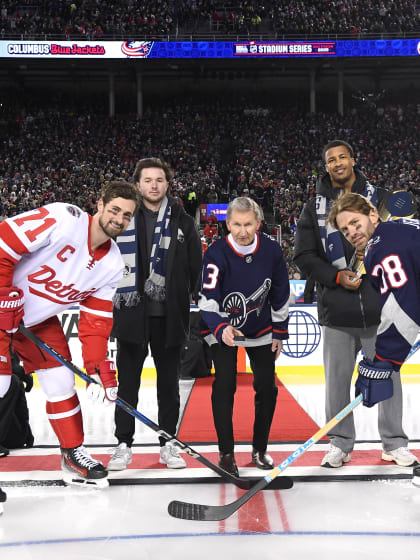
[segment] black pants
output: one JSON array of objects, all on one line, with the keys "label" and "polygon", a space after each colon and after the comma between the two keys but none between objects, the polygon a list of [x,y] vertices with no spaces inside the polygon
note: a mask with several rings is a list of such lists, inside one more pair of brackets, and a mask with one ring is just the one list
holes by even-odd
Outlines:
[{"label": "black pants", "polygon": [[[218,438],[219,450],[225,453],[231,453],[234,449],[234,441],[232,417],[233,413],[234,395],[236,391],[237,359],[237,348],[219,344],[212,344],[211,348],[215,371],[215,378],[212,388],[212,405],[214,422]],[[255,392],[255,414],[253,432],[253,447],[259,451],[266,451],[268,440],[276,403],[278,390],[275,384],[275,353],[271,351],[271,345],[266,345],[246,348],[254,378],[253,385]]]},{"label": "black pants", "polygon": [[[157,373],[157,387],[158,423],[161,428],[170,434],[175,434],[177,424],[179,416],[180,399],[179,394],[179,378],[180,346],[164,348],[166,321],[164,317],[150,317],[149,322],[149,343],[134,344],[118,340],[117,357],[116,361],[118,372],[118,396],[137,409],[139,390],[143,365],[148,352],[149,344]],[[115,435],[119,443],[125,443],[131,447],[134,437],[136,420],[119,406],[115,408]],[[165,438],[159,438],[161,446],[165,444]]]},{"label": "black pants", "polygon": [[0,445],[10,449],[21,448],[26,446],[31,447],[34,441],[29,422],[29,415],[25,393],[23,384],[17,376],[12,374],[10,386],[4,397],[0,399]]}]

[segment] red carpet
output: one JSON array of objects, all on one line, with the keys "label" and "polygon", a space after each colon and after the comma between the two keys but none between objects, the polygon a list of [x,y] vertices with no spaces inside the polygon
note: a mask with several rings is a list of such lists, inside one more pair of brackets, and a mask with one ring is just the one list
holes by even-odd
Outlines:
[{"label": "red carpet", "polygon": [[[24,455],[18,456],[10,455],[0,460],[0,481],[2,472],[6,472],[57,471],[61,471],[61,457],[58,449],[51,449],[51,455],[35,455],[29,448]],[[377,449],[370,450],[354,450],[351,455],[351,462],[344,465],[342,469],[323,469],[324,475],[329,475],[330,471],[344,473],[349,471],[349,467],[362,466],[374,467],[379,466],[386,466],[395,467],[394,463],[386,462],[381,459],[381,450]],[[159,463],[159,453],[142,453],[142,448],[133,448],[133,461],[127,470],[138,469],[147,469],[166,470],[166,466]],[[293,467],[318,467],[326,451],[315,448],[306,452],[289,467],[286,474],[293,476]],[[251,467],[250,449],[235,451],[235,457],[239,467]],[[290,455],[291,451],[269,451],[277,466]],[[186,461],[188,468],[203,468],[203,464],[182,452],[182,456]],[[97,453],[93,450],[90,450],[93,457],[106,465],[110,459],[110,454]],[[219,452],[204,452],[205,457],[214,463],[218,462]],[[412,450],[420,461],[420,450]],[[264,476],[263,471],[255,470],[256,476]],[[403,467],[401,472],[406,472],[411,475],[411,467],[405,471]],[[182,476],[182,468],[178,471]]]},{"label": "red carpet", "polygon": [[[196,379],[182,421],[178,436],[179,440],[191,443],[196,442],[218,442],[214,426],[211,405],[211,388],[213,377],[206,378]],[[299,441],[305,441],[315,433],[319,428],[286,389],[280,381],[275,379],[279,390],[276,408],[270,434],[270,442]],[[237,378],[237,388],[235,399],[233,419],[235,442],[247,442],[252,441],[252,432],[254,417],[254,391],[252,385],[253,378],[252,374],[240,374]]]}]

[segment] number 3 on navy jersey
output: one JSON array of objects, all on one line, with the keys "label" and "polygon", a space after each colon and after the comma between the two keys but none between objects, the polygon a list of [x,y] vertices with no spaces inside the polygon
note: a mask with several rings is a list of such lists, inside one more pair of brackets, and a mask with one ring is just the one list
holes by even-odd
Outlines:
[{"label": "number 3 on navy jersey", "polygon": [[380,290],[381,294],[385,294],[391,286],[391,289],[400,288],[406,283],[408,279],[398,255],[389,255],[382,260],[381,263],[376,265],[373,269],[371,275],[378,278],[382,270],[382,282]]},{"label": "number 3 on navy jersey", "polygon": [[219,271],[219,269],[215,264],[209,263],[206,268],[207,276],[207,280],[209,281],[204,282],[202,287],[205,289],[213,289],[216,287],[218,279]]}]

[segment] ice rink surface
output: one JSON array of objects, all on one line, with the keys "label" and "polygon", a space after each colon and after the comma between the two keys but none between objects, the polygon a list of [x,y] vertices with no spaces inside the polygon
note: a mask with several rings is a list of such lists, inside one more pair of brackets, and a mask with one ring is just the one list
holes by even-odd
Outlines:
[{"label": "ice rink surface", "polygon": [[[338,558],[342,560],[418,557],[420,548],[420,488],[414,487],[409,479],[324,481],[303,481],[295,479],[294,488],[285,491],[271,490],[260,491],[226,521],[206,522],[174,519],[166,511],[171,500],[220,505],[232,502],[245,492],[230,484],[171,483],[111,486],[105,490],[56,486],[6,486],[8,500],[0,517],[0,560],[101,560],[132,559],[211,560],[222,558],[302,560]],[[114,445],[112,411],[86,403],[81,395],[86,427],[86,445]],[[404,383],[405,425],[415,450],[419,448],[420,431],[418,425],[419,384]],[[288,388],[298,401],[317,422],[323,425],[323,387],[298,384]],[[36,389],[28,395],[36,445],[56,445],[46,422],[41,391]],[[359,406],[355,415],[359,439],[378,444],[375,412]],[[152,384],[143,384],[138,409],[156,422],[155,390]],[[156,433],[138,423],[135,443],[149,445],[156,443]],[[184,401],[190,387],[190,382],[182,381]],[[400,468],[403,473],[412,470]]]},{"label": "ice rink surface", "polygon": [[192,560],[232,556],[236,558],[286,559],[333,558],[338,554],[341,559],[365,559],[402,558],[408,553],[413,559],[417,557],[420,541],[420,489],[414,489],[409,481],[354,482],[302,483],[287,491],[265,491],[258,494],[227,520],[219,522],[202,522],[174,519],[166,513],[167,503],[173,499],[216,504],[232,501],[242,492],[228,485],[168,485],[111,487],[106,490],[51,487],[8,488],[9,500],[0,522],[0,555],[1,559],[38,560],[148,559],[166,558]]}]

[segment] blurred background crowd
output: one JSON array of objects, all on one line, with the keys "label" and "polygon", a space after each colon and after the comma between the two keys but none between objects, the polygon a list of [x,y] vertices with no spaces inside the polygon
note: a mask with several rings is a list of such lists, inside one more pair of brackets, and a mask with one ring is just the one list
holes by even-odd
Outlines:
[{"label": "blurred background crowd", "polygon": [[309,114],[291,110],[283,112],[280,107],[252,105],[251,101],[244,99],[237,105],[221,103],[201,104],[192,101],[147,107],[142,118],[126,116],[111,118],[89,107],[63,109],[63,104],[48,98],[48,104],[32,98],[30,102],[9,99],[0,115],[0,219],[53,201],[69,201],[90,212],[94,212],[99,191],[106,182],[118,178],[130,179],[138,159],[152,155],[167,160],[176,172],[171,192],[191,215],[196,216],[200,204],[226,202],[237,196],[249,196],[255,199],[264,210],[267,230],[271,235],[281,229],[281,238],[291,277],[297,272],[291,262],[295,226],[305,202],[314,195],[318,177],[324,173],[321,151],[326,142],[336,137],[345,139],[353,145],[357,164],[373,184],[391,190],[402,189],[411,190],[420,202],[420,104],[383,104],[374,108],[348,107],[345,117],[337,114]]},{"label": "blurred background crowd", "polygon": [[0,34],[2,38],[18,36],[22,39],[48,35],[60,38],[87,39],[118,38],[131,39],[139,37],[152,38],[163,35],[178,35],[194,33],[246,34],[267,33],[280,35],[323,34],[409,33],[418,30],[420,18],[415,0],[265,0],[261,2],[246,0],[231,2],[216,0],[159,0],[152,2],[129,0],[114,1],[110,0],[3,0],[1,10]]},{"label": "blurred background crowd", "polygon": [[[363,95],[353,95],[351,103],[347,98],[343,115],[333,112],[308,113],[297,105],[284,106],[279,99],[263,100],[247,94],[245,80],[242,94],[236,98],[224,96],[222,82],[218,95],[204,101],[199,95],[146,100],[142,116],[121,113],[112,118],[93,96],[75,100],[53,91],[48,95],[28,89],[15,77],[16,91],[0,90],[0,219],[55,201],[70,201],[91,213],[95,211],[98,194],[105,183],[116,178],[130,179],[137,161],[142,157],[157,156],[167,161],[176,170],[171,192],[190,214],[199,218],[199,204],[228,202],[236,196],[250,196],[260,204],[265,214],[264,229],[280,240],[289,268],[290,278],[299,278],[299,273],[292,262],[295,226],[304,205],[315,194],[317,179],[325,172],[321,156],[322,146],[333,138],[341,138],[353,144],[357,165],[375,185],[391,190],[410,189],[420,204],[420,104],[411,97],[379,95],[373,104]],[[215,33],[221,35],[267,33],[273,39],[281,34],[316,37],[320,34],[347,34],[395,33],[401,35],[420,32],[420,10],[415,0],[319,0],[315,1],[279,0],[222,2],[215,0],[190,0],[145,2],[133,0],[63,0],[57,1],[3,0],[0,10],[0,38],[20,38],[101,39],[170,36],[186,33]],[[205,231],[202,223],[203,237],[223,234],[223,227]]]}]

